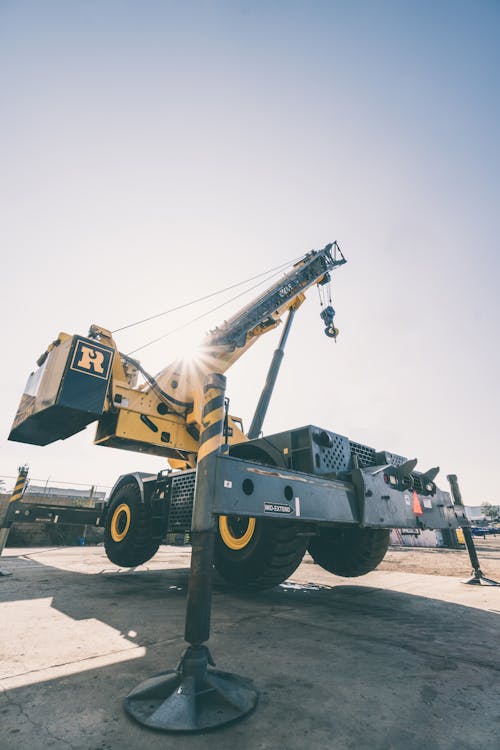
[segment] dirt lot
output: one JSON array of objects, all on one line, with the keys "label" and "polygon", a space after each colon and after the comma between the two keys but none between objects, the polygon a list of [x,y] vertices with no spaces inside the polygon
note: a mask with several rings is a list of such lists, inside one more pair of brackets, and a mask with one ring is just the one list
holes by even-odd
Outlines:
[{"label": "dirt lot", "polygon": [[[396,572],[402,572],[423,574],[468,577],[472,571],[468,555],[465,550],[458,550],[400,547],[391,547],[378,570]],[[483,539],[475,539],[479,560],[484,574],[500,581],[500,536]]]}]

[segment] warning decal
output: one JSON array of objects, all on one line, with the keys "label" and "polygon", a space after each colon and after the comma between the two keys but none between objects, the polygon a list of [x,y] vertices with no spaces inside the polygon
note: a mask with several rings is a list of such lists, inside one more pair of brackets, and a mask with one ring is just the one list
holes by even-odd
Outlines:
[{"label": "warning decal", "polygon": [[414,489],[413,494],[413,506],[412,510],[415,515],[421,515],[424,513],[423,512],[418,495]]}]

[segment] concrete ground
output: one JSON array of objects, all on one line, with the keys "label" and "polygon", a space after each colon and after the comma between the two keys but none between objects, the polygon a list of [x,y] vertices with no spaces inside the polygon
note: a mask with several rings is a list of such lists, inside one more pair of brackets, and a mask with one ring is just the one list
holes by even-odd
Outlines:
[{"label": "concrete ground", "polygon": [[218,580],[214,586],[211,650],[219,668],[252,678],[261,694],[257,710],[243,721],[219,731],[196,736],[159,734],[137,725],[124,714],[121,701],[127,692],[148,676],[176,666],[184,647],[183,632],[189,550],[163,547],[151,563],[131,572],[120,571],[108,562],[101,548],[7,549],[0,561],[0,568],[13,574],[0,579],[1,654],[0,681],[0,750],[28,749],[131,750],[159,748],[237,750],[315,750],[321,748],[367,750],[498,750],[500,746],[500,589],[462,586],[455,577],[376,571],[360,579],[340,579],[325,573],[307,558],[288,584],[261,594],[234,593]]}]

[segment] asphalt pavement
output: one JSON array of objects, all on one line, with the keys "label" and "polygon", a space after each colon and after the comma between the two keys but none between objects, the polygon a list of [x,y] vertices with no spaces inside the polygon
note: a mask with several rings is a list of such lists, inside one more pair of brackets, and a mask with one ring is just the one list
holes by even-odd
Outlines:
[{"label": "asphalt pavement", "polygon": [[378,571],[358,579],[341,579],[326,573],[307,558],[289,582],[268,592],[247,594],[231,590],[218,578],[214,584],[210,648],[218,668],[251,678],[260,693],[257,709],[243,721],[223,729],[199,735],[160,734],[134,723],[123,711],[122,700],[135,685],[159,671],[175,668],[184,649],[183,634],[189,559],[189,549],[163,546],[150,564],[129,572],[109,564],[102,548],[7,549],[0,561],[0,569],[13,574],[0,578],[1,653],[0,678],[0,750],[65,750],[194,749],[213,747],[222,750],[313,750],[327,748],[345,750],[500,750],[500,589],[464,586],[454,577]]}]

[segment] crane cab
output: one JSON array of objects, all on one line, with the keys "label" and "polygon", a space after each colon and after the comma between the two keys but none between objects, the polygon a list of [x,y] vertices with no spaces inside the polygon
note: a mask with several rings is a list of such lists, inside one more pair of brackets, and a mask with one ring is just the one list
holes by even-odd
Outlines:
[{"label": "crane cab", "polygon": [[82,336],[61,333],[37,362],[38,369],[30,374],[19,405],[9,436],[9,440],[44,446],[60,439],[64,439],[84,429],[87,425],[100,418],[103,412],[110,378],[115,350],[99,342]]}]

